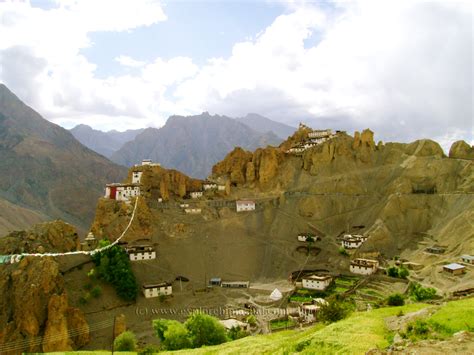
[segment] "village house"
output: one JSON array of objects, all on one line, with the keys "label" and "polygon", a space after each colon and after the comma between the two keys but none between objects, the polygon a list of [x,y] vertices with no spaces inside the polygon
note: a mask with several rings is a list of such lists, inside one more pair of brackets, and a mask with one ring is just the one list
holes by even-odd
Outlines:
[{"label": "village house", "polygon": [[222,281],[221,283],[221,287],[226,288],[248,288],[249,286],[249,281]]},{"label": "village house", "polygon": [[162,283],[150,284],[144,284],[142,287],[143,293],[146,298],[150,298],[162,296],[167,296],[172,294],[172,283],[163,282]]},{"label": "village house", "polygon": [[129,184],[113,183],[111,184],[107,184],[106,187],[105,198],[121,201],[129,201],[130,198],[140,196],[140,187],[135,184]]},{"label": "village house", "polygon": [[344,236],[341,244],[343,248],[350,249],[354,249],[358,248],[365,242],[367,238],[363,236],[359,235],[354,235],[346,234]]},{"label": "village house", "polygon": [[373,274],[377,272],[379,266],[379,262],[376,260],[358,258],[353,260],[352,259],[350,266],[350,272],[357,274],[365,275],[369,275]]},{"label": "village house", "polygon": [[217,183],[209,181],[205,181],[202,186],[205,191],[210,190],[214,190],[218,188],[218,187]]},{"label": "village house", "polygon": [[316,321],[317,317],[317,313],[318,313],[321,307],[317,305],[313,304],[303,304],[299,306],[298,311],[300,317],[303,318],[305,322],[312,322]]},{"label": "village house", "polygon": [[226,188],[225,184],[218,184],[217,187],[218,191],[225,191],[226,189]]},{"label": "village house", "polygon": [[193,207],[187,207],[189,208],[185,208],[184,210],[186,214],[200,214],[201,212],[201,208]]},{"label": "village house", "polygon": [[132,184],[140,184],[141,179],[143,172],[139,171],[133,171],[132,174]]},{"label": "village house", "polygon": [[147,260],[156,259],[156,252],[152,245],[137,245],[135,246],[131,246],[126,248],[126,251],[129,255],[130,260],[132,261]]},{"label": "village house", "polygon": [[203,191],[192,191],[191,193],[190,191],[190,196],[192,199],[196,199],[202,197],[203,195]]},{"label": "village house", "polygon": [[251,211],[255,210],[255,201],[249,200],[237,200],[236,203],[236,208],[237,212]]},{"label": "village house", "polygon": [[313,241],[316,241],[321,239],[317,236],[311,233],[299,233],[297,237],[298,241],[302,242],[306,242],[312,238]]},{"label": "village house", "polygon": [[185,209],[183,208],[188,208],[189,206],[189,204],[185,203],[179,205],[181,209],[182,208]]},{"label": "village house", "polygon": [[462,262],[469,264],[474,264],[474,256],[470,255],[462,255],[461,258]]},{"label": "village house", "polygon": [[222,281],[221,278],[211,278],[209,281],[209,286],[220,286]]},{"label": "village house", "polygon": [[445,248],[436,246],[430,246],[432,247],[427,247],[425,250],[426,252],[434,254],[443,254],[445,252]]},{"label": "village house", "polygon": [[452,264],[444,265],[443,267],[443,271],[455,276],[464,274],[466,271],[466,267],[463,265],[456,263],[450,263]]},{"label": "village house", "polygon": [[314,274],[312,275],[306,276],[302,278],[302,284],[303,288],[323,291],[324,290],[330,285],[332,281],[332,277],[328,275],[318,275]]}]

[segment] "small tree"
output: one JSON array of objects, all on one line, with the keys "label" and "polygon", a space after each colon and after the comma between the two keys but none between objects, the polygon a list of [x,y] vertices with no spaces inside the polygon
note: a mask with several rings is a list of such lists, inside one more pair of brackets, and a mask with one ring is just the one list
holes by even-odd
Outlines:
[{"label": "small tree", "polygon": [[114,349],[117,351],[135,351],[137,341],[134,333],[130,331],[126,331],[117,336],[117,337],[114,341]]},{"label": "small tree", "polygon": [[242,329],[238,326],[237,327],[233,327],[228,331],[228,335],[231,340],[236,340],[248,336],[249,334],[248,332]]},{"label": "small tree", "polygon": [[171,350],[176,350],[188,348],[191,348],[192,343],[189,337],[189,333],[185,326],[181,323],[176,321],[174,322],[170,322],[164,334],[164,338],[163,345],[166,349]]},{"label": "small tree", "polygon": [[422,285],[418,283],[414,283],[410,285],[409,289],[409,293],[413,300],[418,301],[426,300],[435,298],[436,296],[436,290],[433,288],[427,288],[420,286]]},{"label": "small tree", "polygon": [[216,318],[199,312],[194,312],[196,313],[191,314],[185,324],[186,327],[189,331],[193,347],[200,347],[204,345],[215,345],[223,343],[227,341],[226,331],[223,325],[219,323]]},{"label": "small tree", "polygon": [[396,293],[391,295],[387,298],[387,304],[391,306],[400,306],[404,305],[404,297],[400,293]]},{"label": "small tree", "polygon": [[322,306],[319,313],[319,317],[323,322],[330,323],[343,319],[349,315],[351,308],[347,302],[341,301],[335,298],[331,298],[328,303]]},{"label": "small tree", "polygon": [[391,277],[398,277],[399,274],[398,269],[397,267],[393,266],[392,266],[387,269],[387,275]]},{"label": "small tree", "polygon": [[398,271],[398,277],[404,279],[406,279],[409,275],[409,270],[407,268],[403,267],[401,267]]}]

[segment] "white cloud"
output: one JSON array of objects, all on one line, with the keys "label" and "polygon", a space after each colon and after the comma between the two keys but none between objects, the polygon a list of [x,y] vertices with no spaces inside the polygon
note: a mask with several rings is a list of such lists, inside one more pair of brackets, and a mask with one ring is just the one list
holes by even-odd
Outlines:
[{"label": "white cloud", "polygon": [[[472,79],[472,9],[470,4],[461,2],[381,1],[334,2],[335,9],[319,8],[320,3],[306,4],[297,0],[291,3],[287,14],[280,16],[264,31],[233,46],[232,54],[226,58],[210,58],[205,65],[198,67],[191,58],[179,57],[169,59],[157,58],[152,62],[143,62],[124,55],[114,58],[122,65],[136,69],[126,75],[97,79],[95,65],[80,54],[80,49],[92,45],[88,35],[95,31],[125,31],[162,21],[166,18],[159,4],[143,0],[131,2],[121,1],[86,1],[61,3],[59,8],[48,11],[30,8],[27,4],[0,4],[1,19],[0,60],[4,67],[0,79],[14,90],[24,92],[21,96],[47,116],[65,124],[88,123],[100,128],[134,128],[145,125],[160,125],[169,114],[191,114],[205,111],[236,116],[254,112],[293,124],[303,120],[313,124],[351,130],[370,127],[376,131],[376,139],[405,141],[429,137],[440,139],[445,147],[453,140],[464,139],[473,144]],[[18,79],[23,71],[29,75]]]},{"label": "white cloud", "polygon": [[122,55],[119,56],[114,59],[123,66],[127,67],[136,68],[143,67],[146,63],[143,61],[136,60],[128,56]]}]

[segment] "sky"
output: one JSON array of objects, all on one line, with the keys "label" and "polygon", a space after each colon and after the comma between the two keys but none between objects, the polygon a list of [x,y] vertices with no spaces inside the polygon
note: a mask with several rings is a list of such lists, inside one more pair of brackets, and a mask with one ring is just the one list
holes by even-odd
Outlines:
[{"label": "sky", "polygon": [[456,140],[463,139],[474,145],[473,98],[473,6],[471,1],[290,1],[264,0],[216,1],[179,0],[171,1],[139,0],[66,0],[0,1],[0,80],[25,102],[49,120],[68,129],[82,123],[101,130],[121,130],[162,126],[170,115],[191,115],[205,112],[239,118],[249,113],[258,113],[271,119],[294,126],[303,121],[315,128],[330,128],[352,131],[372,128],[377,140],[406,142],[422,138],[436,139],[446,150]]}]

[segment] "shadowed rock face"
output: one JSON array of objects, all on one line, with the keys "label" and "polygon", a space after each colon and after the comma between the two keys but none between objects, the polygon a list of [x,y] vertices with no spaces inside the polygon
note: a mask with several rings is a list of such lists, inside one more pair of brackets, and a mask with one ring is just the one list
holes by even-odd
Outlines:
[{"label": "shadowed rock face", "polygon": [[39,114],[23,103],[3,85],[0,84],[0,169],[5,173],[0,175],[0,197],[53,218],[62,218],[85,229],[92,219],[97,198],[102,194],[105,183],[123,179],[127,170],[118,166],[80,144],[68,131],[42,118]]},{"label": "shadowed rock face", "polygon": [[[63,278],[59,270],[58,263],[51,257],[27,257],[16,264],[0,266],[0,324],[0,347],[14,343],[19,346],[2,353],[16,354],[22,351],[37,352],[73,350],[84,345],[89,341],[89,330],[83,314],[80,310],[69,306]],[[35,252],[40,249],[63,252],[77,249],[78,240],[77,234],[71,226],[62,222],[52,222],[39,225],[28,231],[12,233],[7,237],[0,239],[0,249],[2,254],[8,254],[21,249],[27,252]],[[67,333],[72,330],[81,330],[71,339]]]}]

